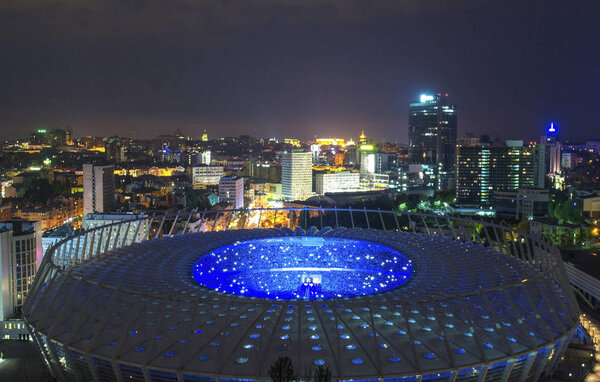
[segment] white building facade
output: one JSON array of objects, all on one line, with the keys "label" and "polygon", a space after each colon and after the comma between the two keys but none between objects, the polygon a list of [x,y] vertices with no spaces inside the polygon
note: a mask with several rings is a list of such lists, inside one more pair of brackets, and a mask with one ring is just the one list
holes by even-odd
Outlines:
[{"label": "white building facade", "polygon": [[191,168],[191,177],[194,189],[201,189],[207,186],[213,186],[218,185],[220,180],[224,174],[224,166],[198,166]]},{"label": "white building facade", "polygon": [[346,192],[359,190],[360,184],[360,174],[356,172],[344,171],[339,172],[327,173],[318,173],[315,177],[315,186],[317,195],[322,195],[328,192]]},{"label": "white building facade", "polygon": [[282,192],[284,200],[288,201],[301,200],[305,200],[312,195],[312,152],[294,151],[283,153],[282,160]]},{"label": "white building facade", "polygon": [[219,184],[219,202],[225,202],[231,204],[235,208],[244,208],[244,183],[243,178],[235,177],[221,177]]},{"label": "white building facade", "polygon": [[95,213],[102,213],[109,212],[114,209],[115,201],[115,189],[114,166],[110,165],[106,166],[95,166],[91,164],[83,164],[83,171],[84,214]]},{"label": "white building facade", "polygon": [[20,316],[22,306],[42,260],[43,255],[41,233],[41,222],[36,222],[15,220],[0,223],[0,318],[0,332],[3,339],[28,339],[28,333],[22,320],[14,318]]},{"label": "white building facade", "polygon": [[558,142],[553,142],[547,146],[549,151],[549,168],[548,175],[555,175],[561,173],[561,144]]},{"label": "white building facade", "polygon": [[211,152],[210,150],[206,150],[200,153],[199,154],[200,164],[206,165],[210,165],[211,163]]}]

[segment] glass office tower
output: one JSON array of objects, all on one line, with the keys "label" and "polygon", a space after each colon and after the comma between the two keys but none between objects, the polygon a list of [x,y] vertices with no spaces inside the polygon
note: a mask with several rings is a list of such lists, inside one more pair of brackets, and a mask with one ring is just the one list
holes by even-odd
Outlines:
[{"label": "glass office tower", "polygon": [[457,130],[457,114],[455,106],[448,103],[448,94],[437,94],[437,96],[429,95],[421,95],[420,102],[409,104],[409,148],[408,155],[409,163],[435,165],[437,170],[435,189],[440,190],[453,189],[455,185]]},{"label": "glass office tower", "polygon": [[498,191],[515,191],[519,189],[544,189],[545,171],[544,161],[545,155],[545,145],[538,145],[534,144],[524,145],[523,141],[517,140],[508,140],[505,146],[494,147],[485,144],[473,146],[459,146],[457,158],[457,190],[456,195],[458,203],[487,205],[495,203],[494,193]]}]

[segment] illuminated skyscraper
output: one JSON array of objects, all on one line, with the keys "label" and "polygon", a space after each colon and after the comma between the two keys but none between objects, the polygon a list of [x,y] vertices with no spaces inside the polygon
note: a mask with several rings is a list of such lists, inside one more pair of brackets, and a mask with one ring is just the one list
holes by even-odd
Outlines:
[{"label": "illuminated skyscraper", "polygon": [[551,122],[544,136],[545,143],[548,149],[548,175],[551,176],[557,175],[561,173],[561,154],[562,148],[561,144],[558,140],[558,130],[554,123],[555,122]]},{"label": "illuminated skyscraper", "polygon": [[512,191],[520,189],[544,188],[544,171],[545,145],[532,145],[524,146],[522,141],[507,141],[506,146],[492,147],[488,145],[468,146],[459,146],[457,157],[457,184],[456,195],[458,203],[475,204],[491,204],[494,200],[494,191]]},{"label": "illuminated skyscraper", "polygon": [[285,201],[304,200],[312,195],[312,153],[299,150],[283,153],[282,160],[282,193]]},{"label": "illuminated skyscraper", "polygon": [[548,175],[556,175],[561,173],[561,146],[560,142],[554,142],[547,145],[549,154],[549,164]]},{"label": "illuminated skyscraper", "polygon": [[435,189],[440,190],[455,188],[456,165],[457,121],[456,106],[448,104],[448,95],[437,94],[437,96],[429,95],[421,95],[420,102],[409,104],[409,148],[408,155],[409,163],[436,165],[437,171]]},{"label": "illuminated skyscraper", "polygon": [[359,147],[360,157],[360,171],[361,175],[372,174],[376,173],[376,152],[373,145],[363,144]]},{"label": "illuminated skyscraper", "polygon": [[359,164],[359,159],[358,148],[354,143],[352,140],[351,144],[347,143],[345,150],[345,156],[344,160],[345,164],[349,165],[354,166]]}]

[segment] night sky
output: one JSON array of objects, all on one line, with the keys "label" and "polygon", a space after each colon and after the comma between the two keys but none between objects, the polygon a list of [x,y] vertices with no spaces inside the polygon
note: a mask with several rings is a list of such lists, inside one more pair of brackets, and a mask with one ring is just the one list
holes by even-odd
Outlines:
[{"label": "night sky", "polygon": [[416,101],[421,92],[447,92],[459,110],[459,132],[489,133],[493,137],[535,139],[550,121],[556,121],[565,139],[600,138],[600,1],[504,1],[348,0],[340,1],[256,0],[181,0],[63,1],[5,0],[0,3],[0,136],[10,138],[24,137],[33,129],[73,126],[76,136],[117,134],[146,138],[180,129],[187,135],[198,137],[205,128],[211,137],[244,134],[308,139],[317,136],[357,137],[362,129],[376,140],[407,142],[408,103]]}]

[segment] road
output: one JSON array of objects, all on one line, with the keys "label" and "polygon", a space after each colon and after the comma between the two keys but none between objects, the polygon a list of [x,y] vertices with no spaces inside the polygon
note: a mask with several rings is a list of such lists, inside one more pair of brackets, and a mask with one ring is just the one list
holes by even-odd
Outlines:
[{"label": "road", "polygon": [[44,363],[36,349],[34,343],[30,341],[2,340],[0,343],[0,352],[3,353],[4,359],[0,360],[0,381],[23,382],[37,382],[54,381],[48,372]]},{"label": "road", "polygon": [[588,332],[594,340],[594,347],[596,348],[595,357],[595,362],[592,369],[591,373],[586,377],[585,382],[600,382],[600,352],[598,352],[598,336],[600,336],[600,321],[597,317],[584,313],[580,317],[580,321],[582,325]]}]

